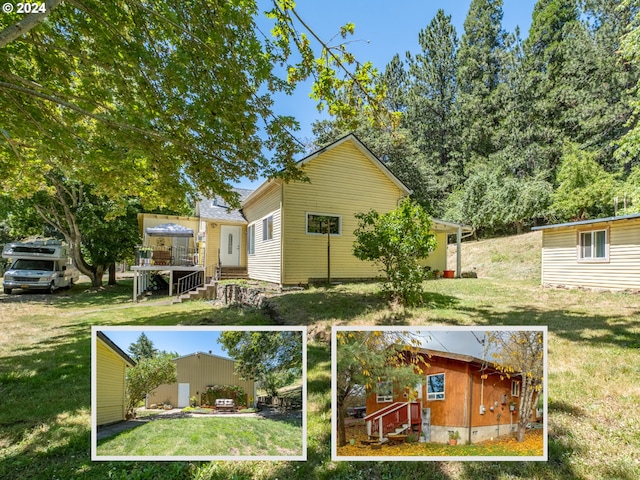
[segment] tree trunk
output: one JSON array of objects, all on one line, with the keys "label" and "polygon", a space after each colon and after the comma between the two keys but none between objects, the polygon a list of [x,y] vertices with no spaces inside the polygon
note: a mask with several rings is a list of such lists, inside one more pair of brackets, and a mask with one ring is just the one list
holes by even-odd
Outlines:
[{"label": "tree trunk", "polygon": [[117,264],[113,263],[109,266],[109,272],[108,285],[115,285],[117,284],[116,279],[116,265]]},{"label": "tree trunk", "polygon": [[339,447],[345,446],[347,442],[346,439],[345,414],[345,409],[346,410],[345,406],[343,402],[338,401],[337,416],[337,439]]}]

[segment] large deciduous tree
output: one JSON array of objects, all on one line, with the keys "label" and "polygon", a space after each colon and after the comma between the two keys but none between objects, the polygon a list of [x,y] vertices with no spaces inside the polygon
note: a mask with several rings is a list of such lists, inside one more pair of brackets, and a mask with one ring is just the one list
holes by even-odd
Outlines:
[{"label": "large deciduous tree", "polygon": [[267,389],[270,395],[277,395],[277,389],[285,385],[281,384],[300,377],[302,369],[302,332],[298,331],[224,331],[218,341],[228,353],[236,362],[236,371],[243,378],[259,380]]},{"label": "large deciduous tree", "polygon": [[495,366],[502,376],[508,378],[517,378],[520,382],[520,393],[518,409],[519,415],[517,438],[519,442],[523,441],[527,426],[532,417],[534,409],[537,404],[536,400],[542,393],[544,378],[544,341],[543,332],[522,330],[516,331],[500,331],[488,332],[489,344],[489,349],[494,351]]},{"label": "large deciduous tree", "polygon": [[368,394],[376,394],[383,384],[391,383],[393,389],[397,391],[412,390],[420,383],[424,373],[419,365],[416,349],[421,343],[415,334],[410,332],[370,331],[354,331],[336,331],[336,368],[337,428],[338,446],[344,446],[346,442],[345,418],[350,396],[360,395],[363,387]]}]

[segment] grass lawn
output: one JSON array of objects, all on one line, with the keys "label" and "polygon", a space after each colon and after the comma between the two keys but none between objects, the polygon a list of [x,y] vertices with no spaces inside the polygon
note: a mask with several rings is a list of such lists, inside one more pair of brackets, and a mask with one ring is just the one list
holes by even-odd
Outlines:
[{"label": "grass lawn", "polygon": [[196,417],[164,419],[160,418],[143,424],[139,427],[121,433],[98,442],[97,449],[98,456],[242,456],[302,456],[302,420],[279,421],[252,417],[204,417]]},{"label": "grass lawn", "polygon": [[[354,284],[289,293],[275,301],[285,323],[309,325],[308,362],[308,460],[304,462],[90,462],[90,330],[92,325],[153,325],[200,324],[233,325],[269,324],[270,320],[253,310],[214,308],[202,301],[169,306],[161,300],[151,300],[135,305],[130,304],[131,283],[92,294],[79,287],[52,295],[0,296],[0,478],[233,479],[405,479],[428,478],[448,480],[469,479],[523,479],[636,480],[640,478],[640,327],[640,298],[635,295],[542,289],[536,276],[539,271],[531,235],[469,244],[475,256],[462,255],[466,270],[478,265],[479,279],[445,280],[426,282],[428,307],[393,311],[382,301],[374,284]],[[549,331],[549,462],[330,462],[331,416],[329,326],[339,325],[548,325]]]}]

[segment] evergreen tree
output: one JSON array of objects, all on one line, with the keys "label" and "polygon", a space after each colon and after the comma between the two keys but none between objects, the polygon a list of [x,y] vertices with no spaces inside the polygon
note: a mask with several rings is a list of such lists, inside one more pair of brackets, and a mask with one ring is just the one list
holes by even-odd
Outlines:
[{"label": "evergreen tree", "polygon": [[143,359],[150,359],[156,356],[158,352],[156,348],[153,347],[153,342],[142,332],[135,343],[130,344],[128,351],[132,358],[137,362]]}]

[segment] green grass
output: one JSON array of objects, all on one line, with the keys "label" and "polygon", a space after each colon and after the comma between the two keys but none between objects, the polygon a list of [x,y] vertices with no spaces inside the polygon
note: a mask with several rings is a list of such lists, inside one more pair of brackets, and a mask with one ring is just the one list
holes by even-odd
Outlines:
[{"label": "green grass", "polygon": [[251,417],[203,417],[159,419],[145,423],[140,426],[98,442],[97,451],[98,456],[273,456],[302,456],[302,420],[280,421]]},{"label": "green grass", "polygon": [[[606,479],[637,480],[640,476],[640,420],[636,412],[640,402],[640,302],[636,295],[543,289],[539,285],[539,251],[531,251],[537,238],[530,234],[521,237],[525,247],[519,247],[519,237],[470,243],[463,246],[464,271],[475,266],[480,279],[426,281],[427,308],[391,310],[382,300],[375,284],[353,284],[289,293],[274,301],[287,325],[309,325],[308,364],[308,462],[90,462],[90,329],[92,325],[235,325],[267,324],[271,321],[255,310],[215,308],[202,301],[171,306],[155,298],[133,306],[129,300],[130,284],[100,292],[85,292],[86,286],[50,296],[24,295],[10,299],[0,297],[0,478],[233,479],[404,479],[427,478],[453,480],[464,479]],[[332,325],[549,325],[549,462],[330,462],[331,416],[329,334]],[[491,261],[492,252],[511,252],[508,260]]]}]

